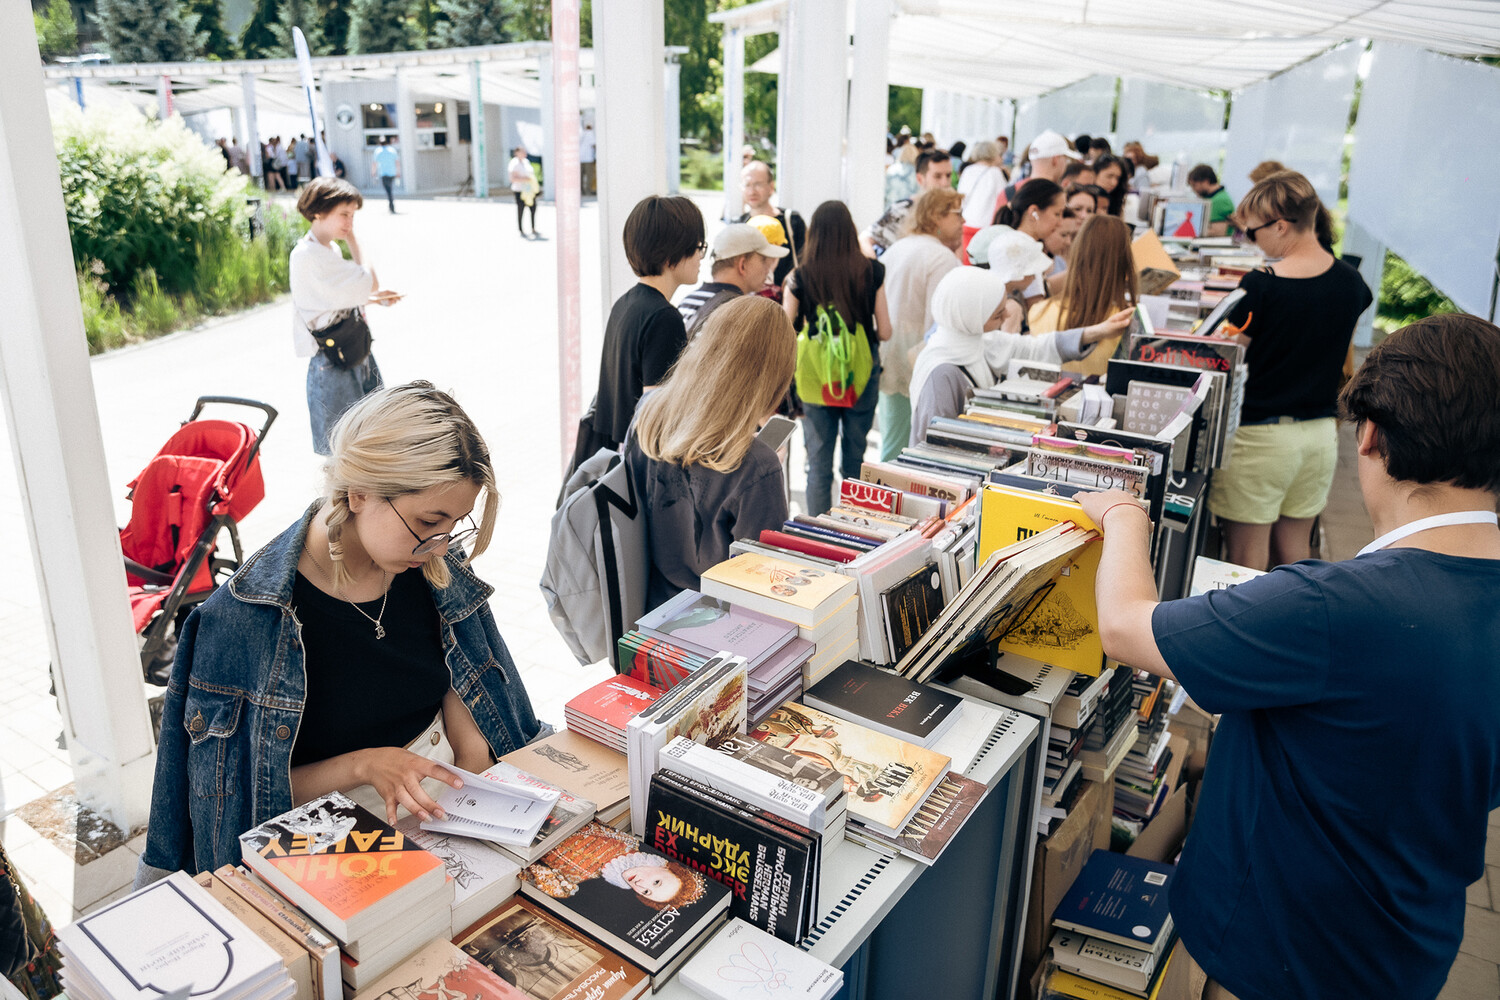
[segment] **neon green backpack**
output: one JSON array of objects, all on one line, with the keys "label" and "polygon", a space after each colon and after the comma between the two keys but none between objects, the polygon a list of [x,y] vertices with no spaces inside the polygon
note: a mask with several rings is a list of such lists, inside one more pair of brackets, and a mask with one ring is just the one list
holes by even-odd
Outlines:
[{"label": "neon green backpack", "polygon": [[869,341],[862,324],[856,324],[852,331],[836,308],[829,305],[819,305],[813,322],[806,324],[798,335],[795,385],[798,395],[804,402],[831,407],[853,407],[866,387],[874,367]]}]

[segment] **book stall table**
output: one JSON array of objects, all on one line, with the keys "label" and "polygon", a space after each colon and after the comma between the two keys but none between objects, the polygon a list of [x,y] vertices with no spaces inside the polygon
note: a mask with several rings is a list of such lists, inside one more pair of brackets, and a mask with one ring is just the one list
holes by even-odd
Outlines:
[{"label": "book stall table", "polygon": [[[929,868],[900,854],[886,853],[851,842],[843,843],[828,862],[827,884],[843,891],[801,945],[804,951],[844,972],[844,985],[837,1000],[905,1000],[920,996],[979,998],[1015,996],[1035,840],[1035,817],[1043,747],[1038,719],[1006,709],[964,774],[988,787],[989,792],[936,863]],[[697,995],[674,977],[654,996],[663,1000],[697,1000]],[[981,699],[964,697],[993,709]]]}]

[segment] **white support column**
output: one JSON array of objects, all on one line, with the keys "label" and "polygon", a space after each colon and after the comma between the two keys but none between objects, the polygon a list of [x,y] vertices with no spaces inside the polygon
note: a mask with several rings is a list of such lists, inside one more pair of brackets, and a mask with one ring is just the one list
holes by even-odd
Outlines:
[{"label": "white support column", "polygon": [[780,68],[778,73],[776,130],[775,147],[775,165],[778,178],[782,175],[789,161],[786,154],[788,129],[788,117],[787,102],[790,55],[789,12],[784,8],[777,29]]},{"label": "white support column", "polygon": [[925,87],[922,91],[922,98],[920,124],[920,132],[932,132],[939,148],[947,149],[950,144],[944,132],[940,131],[940,126],[937,120],[936,109],[937,92],[935,88]]},{"label": "white support column", "polygon": [[680,65],[674,56],[668,56],[664,65],[663,99],[665,191],[674,196],[679,193],[681,185]]},{"label": "white support column", "polygon": [[726,26],[723,33],[723,158],[724,202],[722,218],[726,220],[738,218],[743,213],[743,199],[741,183],[741,149],[744,144],[744,64],[745,52],[743,31],[737,26]]},{"label": "white support column", "polygon": [[250,73],[243,73],[241,77],[242,91],[242,111],[244,119],[245,145],[246,154],[251,176],[258,179],[262,177],[263,169],[257,117],[255,77]]},{"label": "white support column", "polygon": [[404,68],[398,66],[395,71],[398,144],[401,168],[401,190],[409,196],[420,189],[417,168],[418,157],[415,122],[415,103],[411,93],[409,76]]},{"label": "white support column", "polygon": [[543,138],[543,147],[541,151],[543,172],[541,198],[547,201],[554,201],[556,192],[556,152],[558,145],[556,132],[552,54],[550,48],[540,56],[539,80],[540,88],[540,121]]},{"label": "white support column", "polygon": [[482,81],[482,63],[477,60],[470,63],[471,87],[470,110],[471,154],[472,173],[474,180],[474,194],[476,198],[487,198],[489,194],[488,155],[486,136]]},{"label": "white support column", "polygon": [[581,209],[579,36],[580,32],[580,0],[552,0],[552,88],[558,189],[555,203],[560,445],[560,468],[565,470],[572,456],[581,409],[581,300],[580,213]]},{"label": "white support column", "polygon": [[888,112],[888,70],[891,0],[855,0],[854,54],[848,120],[847,172],[844,181],[844,198],[857,225],[862,227],[879,218],[884,208],[884,159]]},{"label": "white support column", "polygon": [[172,108],[172,98],[170,80],[168,76],[163,75],[158,77],[157,86],[158,120],[164,122],[170,117]]},{"label": "white support column", "polygon": [[638,3],[609,2],[597,4],[592,10],[597,104],[596,119],[599,183],[599,240],[602,255],[601,308],[605,319],[613,302],[637,281],[626,259],[620,236],[629,213],[642,198],[662,193],[665,177],[663,66],[665,57],[663,0],[644,0]]},{"label": "white support column", "polygon": [[26,5],[0,4],[0,298],[7,306],[6,334],[0,338],[0,387],[41,598],[50,653],[80,797],[127,831],[147,819],[155,756],[136,643],[125,593],[125,579],[85,338],[70,243],[34,33]]},{"label": "white support column", "polygon": [[797,210],[807,219],[822,201],[841,198],[843,153],[846,126],[848,34],[845,0],[789,0],[787,8],[787,32],[782,37],[782,51],[788,55],[778,90],[794,96],[797,109],[816,109],[816,113],[781,114],[780,158],[783,168],[778,178],[779,207]]}]

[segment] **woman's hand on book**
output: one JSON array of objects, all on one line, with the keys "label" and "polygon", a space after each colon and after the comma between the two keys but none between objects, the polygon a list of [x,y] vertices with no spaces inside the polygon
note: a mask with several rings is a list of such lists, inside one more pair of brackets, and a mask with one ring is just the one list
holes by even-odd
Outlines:
[{"label": "woman's hand on book", "polygon": [[1129,326],[1132,317],[1134,313],[1134,307],[1129,307],[1116,312],[1101,322],[1085,328],[1081,340],[1085,346],[1093,344],[1110,337],[1122,335]]},{"label": "woman's hand on book", "polygon": [[425,777],[442,781],[458,789],[463,788],[463,780],[434,762],[402,748],[386,747],[358,751],[357,772],[358,783],[371,785],[385,802],[388,822],[394,825],[398,807],[403,807],[424,821],[445,818],[445,813],[421,787],[421,782]]}]

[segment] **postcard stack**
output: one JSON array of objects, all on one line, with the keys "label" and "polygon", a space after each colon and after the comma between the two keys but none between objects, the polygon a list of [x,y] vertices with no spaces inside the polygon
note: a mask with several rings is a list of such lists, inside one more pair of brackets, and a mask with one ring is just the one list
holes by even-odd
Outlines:
[{"label": "postcard stack", "polygon": [[729,603],[733,608],[747,610],[788,623],[796,628],[798,637],[814,645],[814,653],[802,667],[803,682],[811,683],[855,652],[859,645],[859,602],[856,582],[832,567],[814,567],[804,562],[746,551],[712,567],[702,575],[702,594]]},{"label": "postcard stack", "polygon": [[729,602],[688,589],[638,620],[636,634],[681,648],[703,662],[721,650],[743,657],[747,662],[749,699],[748,712],[752,723],[764,717],[773,708],[801,693],[802,667],[812,659],[814,644],[799,637],[797,627],[788,621],[734,606]]},{"label": "postcard stack", "polygon": [[334,792],[314,799],[240,835],[244,865],[338,940],[343,953],[341,972],[344,983],[357,991],[375,982],[433,938],[452,932],[454,888],[447,878],[444,862],[340,793]]},{"label": "postcard stack", "polygon": [[281,954],[214,898],[208,890],[183,872],[176,872],[58,930],[57,943],[64,962],[60,976],[69,996],[83,1000],[154,1000],[173,993],[217,1000],[291,1000],[298,988]]},{"label": "postcard stack", "polygon": [[1157,996],[1175,936],[1167,898],[1175,866],[1095,849],[1055,912],[1049,952],[1052,969],[1044,981],[1043,994],[1078,1000],[1148,998]]}]

